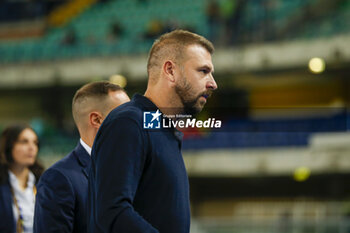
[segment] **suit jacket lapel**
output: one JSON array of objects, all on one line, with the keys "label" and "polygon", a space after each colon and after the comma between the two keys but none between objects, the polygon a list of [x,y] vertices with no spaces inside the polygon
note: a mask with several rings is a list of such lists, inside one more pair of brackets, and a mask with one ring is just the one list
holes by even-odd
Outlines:
[{"label": "suit jacket lapel", "polygon": [[76,157],[80,165],[81,165],[82,171],[87,178],[88,178],[88,174],[89,172],[91,159],[90,156],[84,148],[79,142],[75,149],[74,150],[74,154]]},{"label": "suit jacket lapel", "polygon": [[90,166],[85,166],[87,167],[83,167],[82,170],[85,176],[88,178],[88,177]]}]

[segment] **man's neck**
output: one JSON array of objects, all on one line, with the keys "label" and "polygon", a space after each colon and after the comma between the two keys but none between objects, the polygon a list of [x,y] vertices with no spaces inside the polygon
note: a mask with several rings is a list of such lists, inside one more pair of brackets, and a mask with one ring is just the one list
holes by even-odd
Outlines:
[{"label": "man's neck", "polygon": [[171,97],[171,93],[165,93],[160,90],[161,91],[156,91],[155,88],[147,88],[146,92],[145,92],[144,96],[151,100],[163,114],[168,115],[175,115],[181,113],[181,110],[175,102],[173,97]]},{"label": "man's neck", "polygon": [[80,133],[80,136],[82,140],[83,140],[85,144],[86,144],[91,148],[93,143],[94,137],[93,135],[94,133],[92,129],[88,130],[84,131],[86,132]]}]

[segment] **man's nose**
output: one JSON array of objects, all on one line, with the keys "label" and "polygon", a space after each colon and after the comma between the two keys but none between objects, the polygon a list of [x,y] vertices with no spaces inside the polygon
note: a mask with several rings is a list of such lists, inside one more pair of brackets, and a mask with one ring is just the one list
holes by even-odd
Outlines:
[{"label": "man's nose", "polygon": [[210,79],[207,83],[206,87],[207,89],[216,90],[218,87],[216,82],[212,74],[210,74]]}]

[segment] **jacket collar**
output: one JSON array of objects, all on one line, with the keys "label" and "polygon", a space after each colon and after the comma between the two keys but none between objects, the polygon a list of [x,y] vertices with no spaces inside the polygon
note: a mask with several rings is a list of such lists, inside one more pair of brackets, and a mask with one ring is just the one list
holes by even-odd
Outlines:
[{"label": "jacket collar", "polygon": [[83,172],[84,173],[87,178],[88,176],[89,170],[90,168],[91,158],[87,151],[84,148],[79,141],[76,147],[73,152],[82,168]]},{"label": "jacket collar", "polygon": [[139,94],[135,94],[132,99],[135,103],[139,104],[143,107],[143,111],[144,110],[156,111],[158,108],[151,100],[144,96]]}]

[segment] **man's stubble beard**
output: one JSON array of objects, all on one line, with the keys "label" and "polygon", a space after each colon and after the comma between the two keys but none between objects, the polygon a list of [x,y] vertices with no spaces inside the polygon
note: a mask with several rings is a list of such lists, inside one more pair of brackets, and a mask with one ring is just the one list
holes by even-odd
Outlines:
[{"label": "man's stubble beard", "polygon": [[182,80],[181,85],[176,85],[175,87],[175,91],[178,96],[180,99],[183,106],[182,113],[185,114],[191,115],[193,116],[197,114],[202,110],[203,106],[196,106],[200,97],[203,95],[201,94],[196,97],[192,97],[193,89],[192,85],[188,82],[187,83],[187,78],[183,76]]}]

